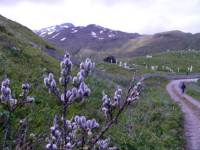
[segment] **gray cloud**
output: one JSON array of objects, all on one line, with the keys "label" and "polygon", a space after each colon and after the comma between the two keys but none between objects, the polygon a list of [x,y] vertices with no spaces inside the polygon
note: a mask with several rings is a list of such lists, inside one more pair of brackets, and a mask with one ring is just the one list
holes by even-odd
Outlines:
[{"label": "gray cloud", "polygon": [[127,32],[137,32],[141,34],[152,34],[165,31],[174,30],[181,30],[185,32],[190,32],[195,33],[200,32],[199,28],[200,24],[200,20],[199,16],[200,12],[200,0],[176,0],[174,3],[174,0],[106,0],[0,0],[1,2],[0,8],[1,14],[9,18],[27,26],[32,29],[38,29],[53,25],[62,23],[66,22],[70,22],[78,26],[85,26],[89,24],[97,24],[111,29],[124,31]]},{"label": "gray cloud", "polygon": [[24,2],[28,2],[36,4],[41,4],[56,5],[54,4],[58,5],[62,4],[65,0],[58,0],[60,1],[56,0],[1,0],[1,5],[4,6],[8,7],[13,6],[19,5],[20,3]]}]

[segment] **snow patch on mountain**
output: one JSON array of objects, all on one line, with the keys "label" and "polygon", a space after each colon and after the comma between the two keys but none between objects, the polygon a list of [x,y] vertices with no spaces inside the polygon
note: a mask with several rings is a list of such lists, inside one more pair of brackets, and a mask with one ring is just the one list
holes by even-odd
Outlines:
[{"label": "snow patch on mountain", "polygon": [[43,32],[39,35],[41,36],[47,32]]},{"label": "snow patch on mountain", "polygon": [[53,31],[48,32],[48,35],[54,34],[53,33],[57,30],[53,30]]},{"label": "snow patch on mountain", "polygon": [[64,41],[66,38],[67,37],[63,38],[62,37],[61,41]]},{"label": "snow patch on mountain", "polygon": [[67,26],[63,26],[61,27],[70,28]]},{"label": "snow patch on mountain", "polygon": [[75,30],[72,32],[70,33],[75,33],[79,31]]},{"label": "snow patch on mountain", "polygon": [[60,33],[57,34],[52,37],[52,39],[59,35]]}]

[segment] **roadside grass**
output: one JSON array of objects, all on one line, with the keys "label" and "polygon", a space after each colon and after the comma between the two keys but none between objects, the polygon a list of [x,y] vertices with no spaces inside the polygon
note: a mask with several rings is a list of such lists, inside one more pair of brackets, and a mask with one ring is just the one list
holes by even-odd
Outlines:
[{"label": "roadside grass", "polygon": [[197,82],[190,82],[186,83],[187,88],[186,89],[186,93],[197,100],[200,101],[200,82],[199,81]]}]

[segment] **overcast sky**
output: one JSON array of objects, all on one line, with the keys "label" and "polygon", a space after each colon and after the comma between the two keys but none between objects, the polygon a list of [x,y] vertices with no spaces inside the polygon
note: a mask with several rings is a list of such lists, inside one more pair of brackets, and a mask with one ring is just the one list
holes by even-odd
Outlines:
[{"label": "overcast sky", "polygon": [[63,23],[71,23],[77,26],[86,26],[89,24],[96,24],[110,29],[123,31],[132,33],[136,32],[140,34],[152,34],[165,31],[176,30],[180,30],[184,32],[196,33],[200,32],[200,0],[0,0],[0,14],[23,25],[24,25],[33,30],[35,30]]}]

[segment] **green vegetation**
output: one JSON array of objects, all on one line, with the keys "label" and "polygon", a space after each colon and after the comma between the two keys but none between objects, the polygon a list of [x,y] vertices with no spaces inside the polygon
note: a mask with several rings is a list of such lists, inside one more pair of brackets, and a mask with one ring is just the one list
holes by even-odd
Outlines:
[{"label": "green vegetation", "polygon": [[186,89],[186,93],[192,97],[200,101],[200,82],[198,79],[198,82],[192,82],[186,83],[187,88]]},{"label": "green vegetation", "polygon": [[0,15],[0,20],[4,21],[9,27],[22,35],[31,41],[44,48],[47,48],[52,49],[63,54],[64,54],[63,50],[60,49],[53,44],[49,42],[44,40],[36,34],[33,32],[28,28],[18,23],[4,17]]},{"label": "green vegetation", "polygon": [[[172,100],[165,90],[165,85],[169,82],[164,79],[157,78],[155,79],[150,79],[145,81],[143,85],[145,88],[140,101],[134,103],[125,111],[116,124],[114,124],[104,138],[105,138],[109,135],[112,141],[112,145],[119,145],[121,149],[182,149],[185,144],[185,138],[183,134],[183,115],[177,103]],[[35,102],[31,104],[27,105],[26,104],[17,109],[11,119],[10,125],[13,132],[12,138],[15,137],[17,127],[19,126],[19,121],[25,117],[28,113],[29,119],[29,130],[27,137],[32,133],[38,134],[45,130],[46,130],[44,137],[48,137],[53,120],[55,115],[61,115],[61,107],[59,103],[53,95],[48,94],[48,89],[43,84],[43,75],[52,72],[57,80],[60,75],[59,61],[51,57],[40,50],[33,48],[30,44],[19,37],[15,37],[7,30],[1,28],[4,32],[0,32],[0,36],[5,34],[10,38],[14,38],[16,41],[16,48],[2,49],[0,51],[0,81],[3,81],[5,73],[11,82],[10,86],[11,90],[16,92],[16,97],[18,97],[21,92],[21,86],[27,79],[28,83],[32,85],[30,96],[35,98]],[[106,122],[104,115],[101,110],[102,100],[102,90],[110,97],[113,97],[113,93],[118,85],[123,88],[123,97],[124,97],[130,82],[131,78],[123,78],[119,77],[113,78],[109,76],[105,77],[92,73],[91,77],[86,78],[85,82],[91,90],[91,96],[85,100],[83,104],[74,104],[67,112],[67,119],[69,119],[75,115],[85,115],[87,119],[95,118],[100,124],[100,130]],[[5,133],[5,125],[0,121],[0,147],[2,147],[3,140],[3,136]],[[42,138],[36,145],[35,149],[43,149],[42,146],[46,144],[44,140],[46,138]],[[19,31],[23,34],[27,29],[19,25],[14,29]],[[101,63],[96,65],[107,67],[111,66],[116,67],[112,64]],[[118,68],[110,73],[119,74],[121,68]],[[3,106],[0,104],[0,120],[3,112]],[[13,142],[11,139],[11,135],[9,133],[9,145]],[[36,38],[34,42],[38,41],[42,43],[45,41]],[[74,65],[75,73],[77,73],[77,66]],[[139,71],[139,75],[143,74],[142,69]],[[5,20],[11,24],[15,24],[9,20]],[[0,45],[5,44],[5,41],[1,41]],[[138,58],[138,63],[144,60]],[[126,75],[126,70],[124,70],[123,75]],[[133,71],[129,73],[133,76]]]},{"label": "green vegetation", "polygon": [[[186,71],[190,75],[194,74],[198,74],[200,71],[199,64],[200,66],[200,53],[196,51],[183,51],[181,56],[181,52],[168,52],[152,55],[152,58],[141,57],[129,59],[130,60],[126,59],[121,60],[122,62],[123,67],[125,62],[127,62],[127,66],[131,68],[136,68],[132,70],[129,70],[122,67],[118,67],[120,59],[119,61],[118,59],[118,65],[102,62],[98,62],[96,63],[96,67],[109,73],[114,74],[119,74],[125,76],[132,76],[136,70],[138,71],[138,75],[153,74],[157,73],[155,74],[175,75],[186,75]],[[151,66],[158,66],[157,70],[155,71],[151,70]],[[188,67],[191,68],[189,67],[193,66],[193,70],[192,72],[188,72]],[[174,73],[173,73],[166,69],[166,67],[168,67],[174,71]],[[148,69],[145,69],[147,65]],[[164,69],[162,68],[164,65]],[[179,71],[178,73],[178,69],[179,67]]]}]

